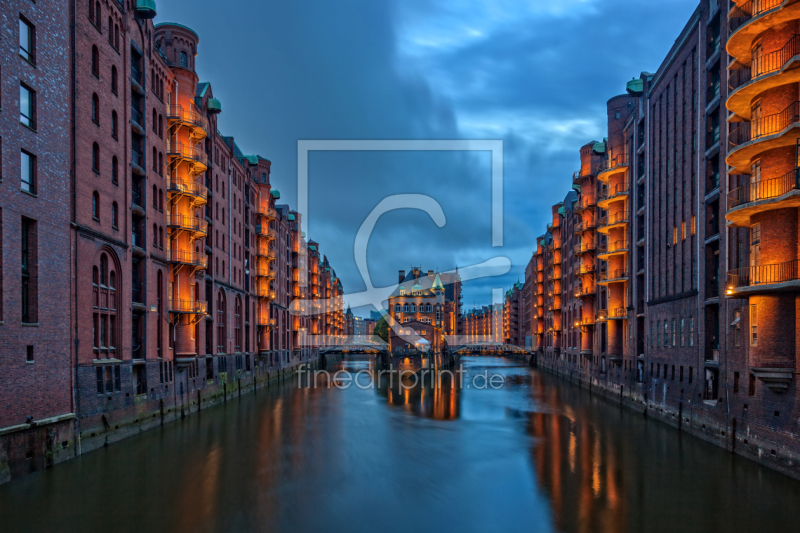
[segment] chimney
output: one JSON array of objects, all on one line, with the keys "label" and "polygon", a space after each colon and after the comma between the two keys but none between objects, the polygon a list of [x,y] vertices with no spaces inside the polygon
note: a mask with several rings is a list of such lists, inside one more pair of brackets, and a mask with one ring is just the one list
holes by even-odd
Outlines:
[{"label": "chimney", "polygon": [[405,277],[405,272],[404,270],[400,270],[399,273],[399,283],[402,283]]},{"label": "chimney", "polygon": [[434,271],[432,270],[428,270],[428,276],[429,278],[433,278],[434,276]]}]

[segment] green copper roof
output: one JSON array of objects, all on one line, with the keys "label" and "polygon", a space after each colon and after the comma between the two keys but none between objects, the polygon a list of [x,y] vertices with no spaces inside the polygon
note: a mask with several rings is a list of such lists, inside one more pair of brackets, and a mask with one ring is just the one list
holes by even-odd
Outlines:
[{"label": "green copper roof", "polygon": [[156,15],[156,4],[155,0],[136,0],[136,8],[137,12],[141,18],[148,19],[154,18]]},{"label": "green copper roof", "polygon": [[572,186],[572,187],[575,191],[580,192],[581,190],[581,185],[577,183],[574,183]]},{"label": "green copper roof", "polygon": [[276,189],[274,189],[271,191],[271,195],[276,199],[280,199],[281,197],[280,191]]},{"label": "green copper roof", "polygon": [[626,89],[629,94],[633,96],[639,95],[643,92],[644,86],[644,80],[641,78],[637,79],[635,78],[626,83]]},{"label": "green copper roof", "polygon": [[563,206],[558,209],[558,214],[562,216],[565,216],[565,207]]},{"label": "green copper roof", "polygon": [[316,251],[317,249],[318,248],[314,245],[309,245],[309,249],[313,251]]},{"label": "green copper roof", "polygon": [[193,30],[187,26],[178,23],[168,22],[165,22],[157,24],[153,27],[158,28],[165,26],[173,26],[181,28],[186,30],[192,33],[197,38],[199,43],[199,35]]},{"label": "green copper roof", "polygon": [[254,155],[248,155],[244,157],[248,162],[250,165],[254,165],[254,166],[258,164],[258,156]]},{"label": "green copper roof", "polygon": [[221,111],[221,103],[218,99],[214,98],[210,98],[207,103],[208,111],[212,113],[217,113]]},{"label": "green copper roof", "polygon": [[437,272],[432,288],[434,290],[444,290],[439,274]]},{"label": "green copper roof", "polygon": [[295,219],[295,215],[290,213],[288,216],[288,220],[290,221],[294,221]]},{"label": "green copper roof", "polygon": [[605,142],[598,142],[593,145],[592,150],[597,153],[601,154],[605,153]]},{"label": "green copper roof", "polygon": [[422,290],[423,288],[422,286],[418,284],[414,284],[412,287],[413,292],[414,291],[418,290]]}]

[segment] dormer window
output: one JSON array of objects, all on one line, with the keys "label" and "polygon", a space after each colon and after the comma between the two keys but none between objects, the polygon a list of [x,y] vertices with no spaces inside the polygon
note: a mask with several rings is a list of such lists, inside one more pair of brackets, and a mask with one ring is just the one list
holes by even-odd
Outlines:
[{"label": "dormer window", "polygon": [[181,51],[180,54],[179,65],[182,67],[187,68],[188,66],[188,57],[186,53],[187,52]]}]

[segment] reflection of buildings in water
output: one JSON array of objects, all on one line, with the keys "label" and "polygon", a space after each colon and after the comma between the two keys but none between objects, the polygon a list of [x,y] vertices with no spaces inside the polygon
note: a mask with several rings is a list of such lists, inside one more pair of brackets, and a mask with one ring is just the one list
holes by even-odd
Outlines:
[{"label": "reflection of buildings in water", "polygon": [[[617,470],[619,462],[618,451],[610,435],[603,435],[597,430],[580,410],[574,411],[562,405],[555,389],[542,391],[540,380],[534,379],[532,393],[545,412],[530,413],[527,427],[530,435],[534,437],[531,452],[538,483],[550,496],[555,528],[560,531],[622,531],[627,529],[628,513],[621,483],[621,474]],[[567,508],[569,504],[578,508]]]},{"label": "reflection of buildings in water", "polygon": [[380,396],[385,397],[390,405],[404,408],[414,415],[441,420],[454,420],[458,418],[459,412],[461,385],[458,379],[458,375],[453,372],[445,370],[437,374],[426,373],[424,379],[418,374],[402,373],[402,379],[398,371],[390,375],[388,371],[373,373],[373,379],[377,384],[376,390]]}]

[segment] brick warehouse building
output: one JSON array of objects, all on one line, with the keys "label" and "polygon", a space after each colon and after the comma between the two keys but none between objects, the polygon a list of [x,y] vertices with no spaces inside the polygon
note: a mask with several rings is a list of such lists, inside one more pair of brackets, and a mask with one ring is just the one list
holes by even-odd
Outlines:
[{"label": "brick warehouse building", "polygon": [[[700,3],[658,70],[628,82],[627,93],[608,100],[608,137],[580,148],[581,169],[572,177],[577,196],[553,206],[553,221],[538,242],[526,272],[522,302],[530,302],[519,314],[533,316],[527,335],[541,365],[713,442],[798,477],[800,410],[798,398],[797,323],[798,260],[796,188],[800,157],[797,103],[800,81],[790,68],[795,55],[800,11],[795,3],[774,0],[723,5],[713,0]],[[556,252],[573,237],[574,266]],[[561,272],[562,331],[558,330],[556,279]]]},{"label": "brick warehouse building", "polygon": [[[335,343],[344,333],[341,283],[317,244],[306,240],[298,213],[279,203],[280,193],[270,182],[271,161],[241,152],[233,137],[220,134],[216,119],[222,108],[209,83],[199,81],[194,71],[200,37],[188,27],[172,23],[154,25],[155,1],[77,0],[58,3],[4,2],[4,27],[19,31],[19,40],[4,39],[2,94],[9,110],[19,103],[21,114],[0,112],[3,128],[0,220],[3,268],[0,272],[0,363],[3,367],[0,396],[5,407],[0,414],[0,483],[213,403],[232,392],[291,372],[298,364],[316,362],[319,343]],[[8,266],[22,264],[21,276]]]}]

